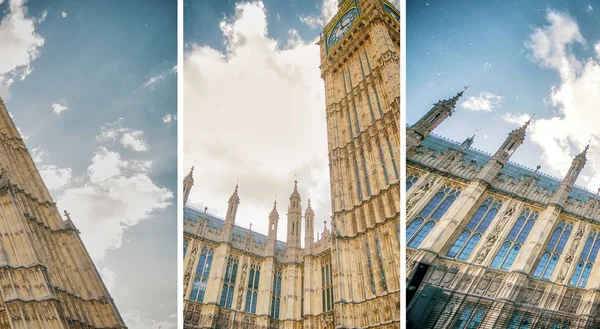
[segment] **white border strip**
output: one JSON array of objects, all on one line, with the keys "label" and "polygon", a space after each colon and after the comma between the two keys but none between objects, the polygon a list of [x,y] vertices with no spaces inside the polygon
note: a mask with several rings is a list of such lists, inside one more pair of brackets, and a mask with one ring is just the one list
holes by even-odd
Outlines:
[{"label": "white border strip", "polygon": [[183,0],[177,0],[177,80],[177,172],[177,206],[177,217],[176,219],[177,227],[177,291],[176,295],[177,301],[177,328],[183,328],[183,235],[183,179],[184,175],[183,166],[183,122],[184,118],[183,111],[183,16]]},{"label": "white border strip", "polygon": [[404,186],[406,181],[406,127],[406,60],[406,0],[401,0],[400,7],[401,22],[400,41],[400,89],[401,93],[400,110],[400,182],[399,186],[400,190],[400,253],[400,308],[401,328],[405,328],[406,310],[405,288],[406,282],[406,215],[406,195]]}]

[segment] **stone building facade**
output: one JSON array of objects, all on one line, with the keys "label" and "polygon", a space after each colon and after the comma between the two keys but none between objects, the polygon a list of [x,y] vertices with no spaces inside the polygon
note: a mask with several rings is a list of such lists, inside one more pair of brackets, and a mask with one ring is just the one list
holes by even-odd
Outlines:
[{"label": "stone building facade", "polygon": [[458,100],[462,95],[461,91],[453,98],[439,102],[414,125],[407,130],[407,208],[406,227],[407,321],[410,328],[517,328],[521,329],[542,328],[554,329],[597,328],[600,324],[600,267],[594,265],[600,246],[600,196],[574,184],[587,161],[588,146],[574,157],[568,173],[560,179],[541,174],[539,168],[530,169],[508,161],[524,141],[529,122],[510,132],[493,155],[472,148],[473,135],[460,144],[430,133],[451,115]]},{"label": "stone building facade", "polygon": [[115,305],[67,212],[63,220],[4,104],[0,98],[0,222],[0,328],[45,329],[87,328],[126,328],[124,323]]},{"label": "stone building facade", "polygon": [[[237,186],[229,201],[227,212],[223,219],[188,206],[184,209],[184,328],[374,328],[397,329],[400,324],[400,241],[399,132],[400,111],[400,18],[398,10],[385,0],[340,0],[338,12],[324,29],[319,42],[321,51],[321,70],[325,85],[332,210],[331,228],[314,237],[314,213],[308,201],[304,213],[296,184],[289,199],[287,218],[287,238],[285,243],[275,240],[279,218],[276,204],[270,214],[265,214],[265,222],[269,223],[267,237],[234,225],[239,201]],[[184,180],[184,196],[189,195],[193,180],[191,172]],[[300,241],[303,224],[305,234],[303,247]]]}]

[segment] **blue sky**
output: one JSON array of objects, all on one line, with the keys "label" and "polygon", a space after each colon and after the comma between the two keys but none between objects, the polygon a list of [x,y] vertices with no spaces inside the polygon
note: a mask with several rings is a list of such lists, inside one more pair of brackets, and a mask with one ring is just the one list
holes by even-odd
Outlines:
[{"label": "blue sky", "polygon": [[509,132],[532,115],[536,114],[524,145],[510,159],[532,168],[541,163],[543,172],[562,178],[568,169],[572,158],[592,139],[587,166],[577,183],[594,190],[600,186],[600,163],[599,130],[592,125],[599,116],[596,106],[600,88],[600,23],[598,19],[600,4],[594,1],[543,1],[520,0],[510,1],[407,1],[406,30],[406,56],[407,123],[413,124],[439,100],[452,97],[466,85],[471,85],[457,106],[455,114],[438,127],[435,133],[460,141],[476,132],[474,147],[493,154]]},{"label": "blue sky", "polygon": [[0,64],[0,92],[61,212],[67,208],[74,223],[81,231],[83,239],[129,328],[174,328],[176,311],[176,213],[177,161],[176,102],[177,28],[176,1],[27,1],[0,1]]}]

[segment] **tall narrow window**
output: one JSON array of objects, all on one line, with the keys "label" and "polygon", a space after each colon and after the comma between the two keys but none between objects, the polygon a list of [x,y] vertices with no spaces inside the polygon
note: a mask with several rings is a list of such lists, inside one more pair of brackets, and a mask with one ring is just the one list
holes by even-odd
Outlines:
[{"label": "tall narrow window", "polygon": [[355,113],[356,127],[356,134],[359,135],[360,133],[360,126],[358,114],[357,110],[356,105],[357,104],[353,103],[354,113]]},{"label": "tall narrow window", "polygon": [[420,174],[418,173],[411,173],[407,175],[406,180],[406,191],[408,191],[418,180],[420,176]]},{"label": "tall narrow window", "polygon": [[378,234],[375,234],[375,240],[378,263],[381,275],[381,284],[383,288],[384,291],[387,291],[387,285],[383,263],[383,259],[382,259],[380,243],[379,239]]},{"label": "tall narrow window", "polygon": [[349,78],[350,86],[351,90],[353,87],[352,79],[351,77],[350,68],[348,67],[347,69]]},{"label": "tall narrow window", "polygon": [[429,124],[433,124],[440,116],[440,113],[438,113],[430,119]]},{"label": "tall narrow window", "polygon": [[328,262],[321,265],[322,287],[322,309],[324,313],[333,309],[333,287],[331,269],[331,264]]},{"label": "tall narrow window", "polygon": [[351,116],[349,108],[347,112],[348,124],[349,130],[351,139],[353,139],[354,136],[353,135],[352,125],[351,120]]},{"label": "tall narrow window", "polygon": [[475,305],[471,304],[467,304],[453,328],[454,329],[466,329],[464,328],[473,329],[478,329],[482,322],[484,318],[487,311],[487,307],[482,305],[476,307]]},{"label": "tall narrow window", "polygon": [[383,153],[381,146],[381,144],[378,144],[378,148],[380,157],[381,164],[383,169],[384,177],[386,185],[387,186],[390,184],[389,181],[386,163],[384,158]]},{"label": "tall narrow window", "polygon": [[282,274],[281,270],[276,270],[275,273],[273,283],[273,289],[271,307],[271,311],[270,316],[275,319],[279,319],[279,315],[281,295],[281,282]]},{"label": "tall narrow window", "polygon": [[396,165],[394,158],[393,150],[391,146],[391,144],[389,139],[388,137],[387,142],[388,146],[391,160],[393,167],[396,179],[398,179],[398,173]]},{"label": "tall narrow window", "polygon": [[188,240],[184,241],[183,250],[183,257],[185,258],[186,253],[188,245],[188,241],[186,241]]},{"label": "tall narrow window", "polygon": [[504,270],[508,270],[516,258],[521,248],[532,228],[538,216],[538,212],[526,209],[521,212],[519,217],[513,226],[505,241],[500,248],[492,262],[491,267],[496,268],[500,268]]},{"label": "tall narrow window", "polygon": [[363,78],[365,78],[365,73],[362,61],[360,54],[358,56],[360,65]]},{"label": "tall narrow window", "polygon": [[367,190],[367,194],[370,198],[371,194],[371,191],[369,179],[367,167],[365,156],[363,155],[362,159],[364,175],[365,175],[365,181]]},{"label": "tall narrow window", "polygon": [[205,294],[206,289],[211,267],[214,251],[205,247],[202,249],[197,267],[196,273],[190,297],[190,300],[200,302],[202,302]]},{"label": "tall narrow window", "polygon": [[368,54],[367,54],[366,50],[364,50],[364,54],[366,59],[367,65],[369,72],[373,71],[371,69],[370,63],[368,58]]},{"label": "tall narrow window", "polygon": [[374,95],[375,93],[376,100],[380,114],[380,116],[383,116],[382,108],[381,107],[380,102],[377,91],[375,87],[375,85],[373,85]]},{"label": "tall narrow window", "polygon": [[483,203],[475,213],[465,228],[456,240],[446,255],[453,258],[456,257],[460,260],[466,260],[470,255],[479,241],[482,235],[487,229],[498,212],[502,205],[502,200],[494,200],[491,196],[483,202]]},{"label": "tall narrow window", "polygon": [[237,273],[238,263],[238,259],[230,256],[228,260],[223,286],[221,298],[219,303],[220,307],[231,308],[235,286],[235,284]]},{"label": "tall narrow window", "polygon": [[375,118],[373,110],[370,96],[368,88],[367,87],[366,93],[369,107],[372,121],[373,124],[375,122]]},{"label": "tall narrow window", "polygon": [[575,270],[570,281],[570,285],[575,286],[582,288],[585,288],[591,272],[600,247],[600,235],[594,229],[589,235],[585,245],[580,256],[580,259],[576,266]]},{"label": "tall narrow window", "polygon": [[531,316],[529,313],[517,312],[512,317],[507,328],[508,329],[529,329],[531,325]]},{"label": "tall narrow window", "polygon": [[342,75],[343,83],[344,87],[345,95],[347,95],[347,89],[346,84],[345,75],[344,71],[342,71]]},{"label": "tall narrow window", "polygon": [[433,228],[435,224],[445,213],[460,194],[461,188],[446,184],[440,188],[440,189],[429,202],[421,211],[418,217],[408,224],[406,231],[406,236],[408,244],[408,247],[417,248]]},{"label": "tall narrow window", "polygon": [[564,221],[560,221],[557,225],[550,239],[546,246],[545,251],[542,255],[533,274],[535,277],[548,280],[553,273],[564,248],[569,238],[573,227],[572,223],[567,225]]},{"label": "tall narrow window", "polygon": [[359,201],[363,201],[362,189],[361,184],[359,172],[358,165],[358,164],[355,160],[355,170],[357,183],[357,187],[358,193]]},{"label": "tall narrow window", "polygon": [[376,294],[375,290],[375,286],[373,274],[371,257],[369,245],[368,240],[369,239],[365,238],[365,245],[367,258],[369,274],[370,280],[371,290],[374,296]]},{"label": "tall narrow window", "polygon": [[256,308],[258,291],[260,275],[260,266],[256,264],[252,264],[250,270],[248,283],[248,287],[246,295],[245,312],[249,312],[255,314],[256,314]]}]

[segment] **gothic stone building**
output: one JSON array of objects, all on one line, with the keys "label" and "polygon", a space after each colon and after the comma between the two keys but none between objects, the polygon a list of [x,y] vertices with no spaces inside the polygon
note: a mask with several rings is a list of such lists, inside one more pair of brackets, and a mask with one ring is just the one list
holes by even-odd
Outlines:
[{"label": "gothic stone building", "polygon": [[[399,12],[387,0],[340,0],[337,14],[325,28],[320,40],[321,71],[325,86],[332,209],[331,230],[327,230],[314,242],[314,215],[309,202],[303,217],[300,196],[295,186],[289,202],[286,244],[275,239],[279,215],[275,205],[270,215],[264,214],[269,229],[267,237],[235,226],[239,198],[236,190],[231,197],[224,220],[187,206],[184,211],[184,326],[188,328],[398,328],[400,324],[400,239],[399,217],[400,77],[399,73],[400,33]],[[193,180],[190,173],[184,182],[184,200],[189,194]],[[305,236],[303,249],[300,242],[303,221]]]},{"label": "gothic stone building", "polygon": [[600,266],[594,266],[600,247],[600,201],[597,195],[574,185],[578,176],[586,163],[587,147],[573,159],[570,169],[564,178],[556,179],[519,165],[508,161],[524,141],[529,122],[511,132],[493,155],[472,149],[473,137],[469,137],[461,144],[430,134],[440,124],[452,114],[461,92],[451,99],[439,102],[420,120],[407,131],[407,224],[406,228],[407,320],[411,328],[502,328],[521,329],[544,328],[551,329],[598,328],[600,324]]},{"label": "gothic stone building", "polygon": [[126,328],[124,324],[73,223],[65,211],[65,221],[61,216],[4,104],[0,98],[0,286],[0,329],[16,328],[25,329],[112,328]]}]

